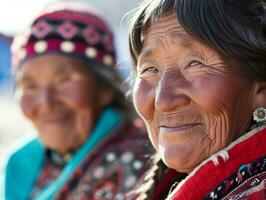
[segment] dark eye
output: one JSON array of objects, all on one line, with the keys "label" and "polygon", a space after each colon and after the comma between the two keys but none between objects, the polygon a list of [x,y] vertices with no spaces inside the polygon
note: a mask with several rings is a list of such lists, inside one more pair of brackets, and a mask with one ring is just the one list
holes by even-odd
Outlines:
[{"label": "dark eye", "polygon": [[152,67],[147,67],[142,70],[141,72],[142,76],[144,74],[153,74],[158,72],[158,68],[157,70],[156,68],[151,66]]},{"label": "dark eye", "polygon": [[38,86],[34,83],[24,83],[22,87],[23,87],[24,90],[29,90],[27,91],[31,90],[31,91],[36,89],[37,87]]},{"label": "dark eye", "polygon": [[71,75],[63,75],[57,78],[57,83],[58,83],[62,84],[70,82],[73,78],[72,76],[74,75],[70,76]]},{"label": "dark eye", "polygon": [[191,61],[188,65],[188,67],[195,67],[200,66],[203,64],[201,62],[197,61]]}]

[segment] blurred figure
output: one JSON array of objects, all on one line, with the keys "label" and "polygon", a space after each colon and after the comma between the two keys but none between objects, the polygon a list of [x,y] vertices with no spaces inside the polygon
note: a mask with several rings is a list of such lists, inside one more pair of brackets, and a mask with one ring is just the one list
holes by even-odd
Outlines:
[{"label": "blurred figure", "polygon": [[115,67],[115,52],[112,32],[100,14],[94,9],[71,3],[69,4],[57,4],[41,13],[32,23],[29,31],[17,36],[13,44],[14,64],[14,71],[16,82],[16,91],[23,114],[34,124],[39,136],[30,139],[12,153],[7,163],[5,171],[5,199],[9,200],[32,199],[98,199],[123,199],[124,194],[134,186],[136,181],[145,171],[143,151],[148,153],[149,149],[146,145],[146,138],[143,129],[136,127],[133,119],[134,115],[130,111],[129,103],[125,100],[120,79]]}]

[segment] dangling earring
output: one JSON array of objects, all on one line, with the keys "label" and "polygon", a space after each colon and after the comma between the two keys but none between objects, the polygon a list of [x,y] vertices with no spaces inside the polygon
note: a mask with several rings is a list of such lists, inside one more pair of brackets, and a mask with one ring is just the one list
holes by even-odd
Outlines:
[{"label": "dangling earring", "polygon": [[262,107],[260,107],[256,109],[253,113],[253,117],[254,121],[258,122],[256,123],[261,123],[266,122],[266,109]]}]

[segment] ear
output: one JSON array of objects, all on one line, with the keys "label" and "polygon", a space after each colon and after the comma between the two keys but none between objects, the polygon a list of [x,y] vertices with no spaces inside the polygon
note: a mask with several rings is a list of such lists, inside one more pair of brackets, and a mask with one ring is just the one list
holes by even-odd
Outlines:
[{"label": "ear", "polygon": [[256,87],[255,102],[255,108],[262,107],[266,108],[266,82],[258,82]]}]

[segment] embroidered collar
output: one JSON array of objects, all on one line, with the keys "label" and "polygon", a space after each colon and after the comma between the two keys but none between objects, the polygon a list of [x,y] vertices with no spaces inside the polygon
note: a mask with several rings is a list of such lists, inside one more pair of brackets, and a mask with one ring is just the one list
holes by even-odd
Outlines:
[{"label": "embroidered collar", "polygon": [[58,167],[64,167],[65,164],[69,162],[72,158],[73,153],[67,153],[63,155],[55,151],[49,149],[46,151],[46,155],[49,161],[54,165]]},{"label": "embroidered collar", "polygon": [[[214,188],[231,175],[243,164],[252,162],[261,158],[265,156],[266,152],[265,148],[266,144],[265,136],[266,138],[266,125],[263,125],[248,132],[229,145],[229,146],[216,153],[208,159],[204,161],[189,174],[175,189],[167,199],[176,200],[174,199],[183,200],[199,198],[202,199]],[[215,174],[215,178],[212,178],[212,174]],[[197,186],[201,185],[201,187]]]}]

